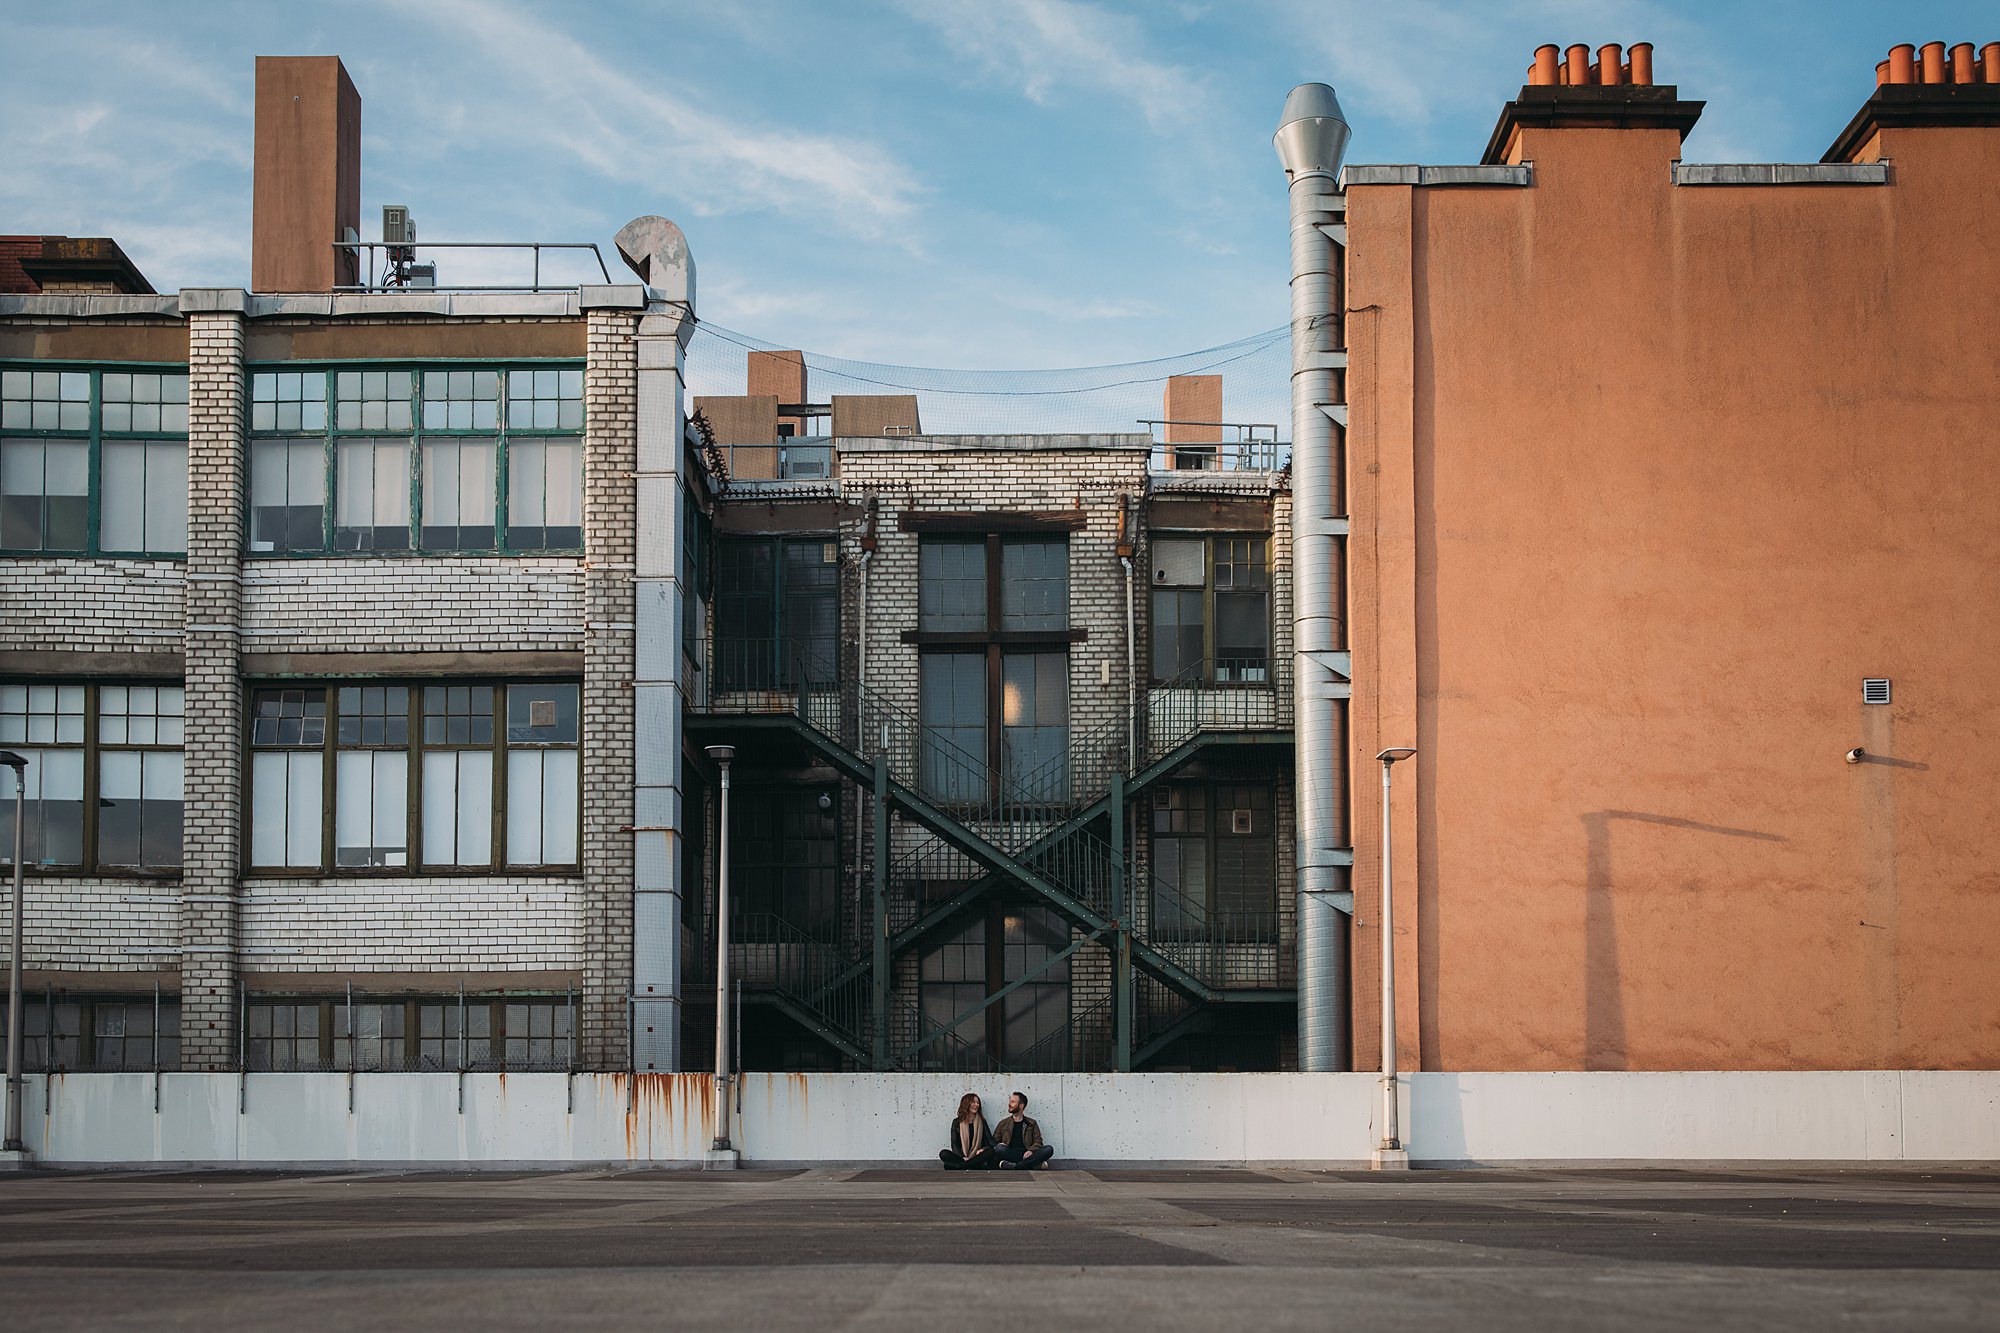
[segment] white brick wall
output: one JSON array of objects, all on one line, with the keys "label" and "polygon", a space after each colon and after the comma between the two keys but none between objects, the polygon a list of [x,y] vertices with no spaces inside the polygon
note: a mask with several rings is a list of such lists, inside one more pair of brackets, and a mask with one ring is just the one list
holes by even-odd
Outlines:
[{"label": "white brick wall", "polygon": [[583,966],[582,877],[497,877],[319,878],[245,880],[242,892],[242,947],[247,965],[263,970],[288,972],[471,971],[577,970]]},{"label": "white brick wall", "polygon": [[[178,963],[180,886],[174,881],[63,876],[32,876],[26,880],[24,896],[24,971],[149,971]],[[11,884],[9,877],[0,874],[0,922],[12,920]]]},{"label": "white brick wall", "polygon": [[243,576],[243,642],[245,652],[580,650],[583,646],[583,560],[572,557],[442,558],[343,557],[314,559],[245,561]]},{"label": "white brick wall", "polygon": [[0,563],[0,651],[181,652],[186,568],[177,560],[56,559],[14,559]]}]

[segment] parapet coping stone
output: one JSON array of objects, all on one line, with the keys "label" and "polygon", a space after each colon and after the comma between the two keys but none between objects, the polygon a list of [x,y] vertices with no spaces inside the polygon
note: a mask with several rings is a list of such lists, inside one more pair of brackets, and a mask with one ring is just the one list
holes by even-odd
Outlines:
[{"label": "parapet coping stone", "polygon": [[342,292],[257,294],[238,288],[190,288],[163,295],[54,293],[0,295],[0,317],[101,318],[140,316],[180,318],[203,313],[238,313],[250,319],[293,319],[402,316],[462,318],[576,318],[586,309],[584,293],[590,293],[591,308],[644,309],[647,301],[643,286],[600,286],[538,293],[453,293],[419,289],[406,292]]},{"label": "parapet coping stone", "polygon": [[900,453],[1099,451],[1150,452],[1155,443],[1150,433],[1058,433],[1050,434],[928,434],[869,437],[838,437],[833,442],[839,453]]},{"label": "parapet coping stone", "polygon": [[1525,162],[1517,165],[1420,165],[1416,164],[1352,165],[1341,168],[1340,181],[1342,190],[1363,185],[1452,186],[1533,186],[1533,163]]},{"label": "parapet coping stone", "polygon": [[181,298],[175,294],[111,294],[38,293],[0,295],[0,317],[45,317],[68,318],[150,316],[180,317],[182,313]]},{"label": "parapet coping stone", "polygon": [[1840,185],[1882,185],[1888,183],[1887,163],[1733,163],[1709,164],[1673,162],[1672,178],[1674,185],[1693,186],[1714,185],[1731,186],[1835,184]]}]

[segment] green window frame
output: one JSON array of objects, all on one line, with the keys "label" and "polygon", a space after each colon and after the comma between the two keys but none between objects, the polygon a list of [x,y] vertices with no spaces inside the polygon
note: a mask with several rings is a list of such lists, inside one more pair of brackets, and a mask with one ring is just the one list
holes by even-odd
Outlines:
[{"label": "green window frame", "polygon": [[43,361],[0,363],[0,556],[185,559],[187,534],[187,446],[188,372],[185,363],[93,363]]},{"label": "green window frame", "polygon": [[1069,796],[1069,645],[1082,636],[1069,625],[1069,539],[1067,533],[991,532],[982,534],[922,535],[918,547],[918,628],[903,637],[919,647],[919,712],[927,735],[920,761],[922,787],[935,799],[961,805],[1002,796],[1034,801],[1063,801]]},{"label": "green window frame", "polygon": [[1149,921],[1155,938],[1173,941],[1275,942],[1278,917],[1276,798],[1274,785],[1260,781],[1164,782],[1154,788],[1147,806],[1152,892]]},{"label": "green window frame", "polygon": [[[185,697],[181,681],[0,678],[0,747],[27,756],[24,866],[42,874],[175,879],[182,873]],[[0,847],[12,848],[15,804],[10,793],[0,799]]]},{"label": "green window frame", "polygon": [[1150,556],[1153,573],[1150,630],[1152,683],[1268,685],[1272,683],[1273,640],[1269,534],[1160,532],[1152,536]]},{"label": "green window frame", "polygon": [[256,1071],[562,1071],[576,1068],[577,1001],[574,990],[567,993],[524,992],[310,995],[249,994],[242,1017],[246,1069]]},{"label": "green window frame", "polygon": [[715,542],[714,591],[715,631],[714,688],[722,693],[830,684],[838,678],[840,571],[836,538],[828,534],[795,537],[723,536]]},{"label": "green window frame", "polygon": [[[176,995],[73,992],[47,988],[23,995],[23,1069],[27,1072],[57,1073],[174,1070],[180,1067],[180,999]],[[0,1026],[8,1020],[5,996],[0,994]]]},{"label": "green window frame", "polygon": [[246,368],[248,439],[245,552],[256,558],[320,558],[357,556],[578,555],[584,548],[584,435],[583,362],[558,360],[518,362],[424,362],[257,363]]},{"label": "green window frame", "polygon": [[499,876],[576,874],[581,865],[581,685],[575,680],[314,679],[254,682],[247,689],[243,864],[257,876]]}]

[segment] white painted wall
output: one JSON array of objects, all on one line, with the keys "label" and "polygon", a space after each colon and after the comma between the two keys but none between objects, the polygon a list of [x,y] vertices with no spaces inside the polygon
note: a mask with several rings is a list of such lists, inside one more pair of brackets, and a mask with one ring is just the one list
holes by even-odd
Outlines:
[{"label": "white painted wall", "polygon": [[[363,1074],[341,1074],[166,1074],[147,1074],[32,1075],[26,1090],[26,1138],[35,1160],[50,1164],[568,1164],[695,1165],[705,1157],[713,1131],[707,1075]],[[1403,1081],[1411,1157],[1421,1163],[1780,1162],[2000,1161],[2000,1072],[1887,1071],[1807,1073],[1420,1073]],[[1374,1141],[1377,1080],[1368,1074],[1070,1074],[971,1079],[956,1075],[746,1075],[737,1143],[747,1163],[931,1163],[962,1091],[979,1091],[993,1113],[1013,1088],[1023,1090],[1059,1158],[1087,1162],[1352,1164],[1365,1161]]]}]

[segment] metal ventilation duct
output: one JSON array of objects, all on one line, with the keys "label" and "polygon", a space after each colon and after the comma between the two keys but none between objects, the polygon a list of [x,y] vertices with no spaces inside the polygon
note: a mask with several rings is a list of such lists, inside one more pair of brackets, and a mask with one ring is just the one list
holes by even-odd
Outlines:
[{"label": "metal ventilation duct", "polygon": [[1332,897],[1342,886],[1334,855],[1342,823],[1336,801],[1335,766],[1345,763],[1333,654],[1341,648],[1336,610],[1335,453],[1330,408],[1337,403],[1332,356],[1340,330],[1334,246],[1321,227],[1337,222],[1336,176],[1351,132],[1331,87],[1311,82],[1294,88],[1287,98],[1273,142],[1290,184],[1293,453],[1294,678],[1296,727],[1297,869],[1299,952],[1299,1065],[1307,1072],[1347,1068],[1348,1002],[1348,918]]}]

